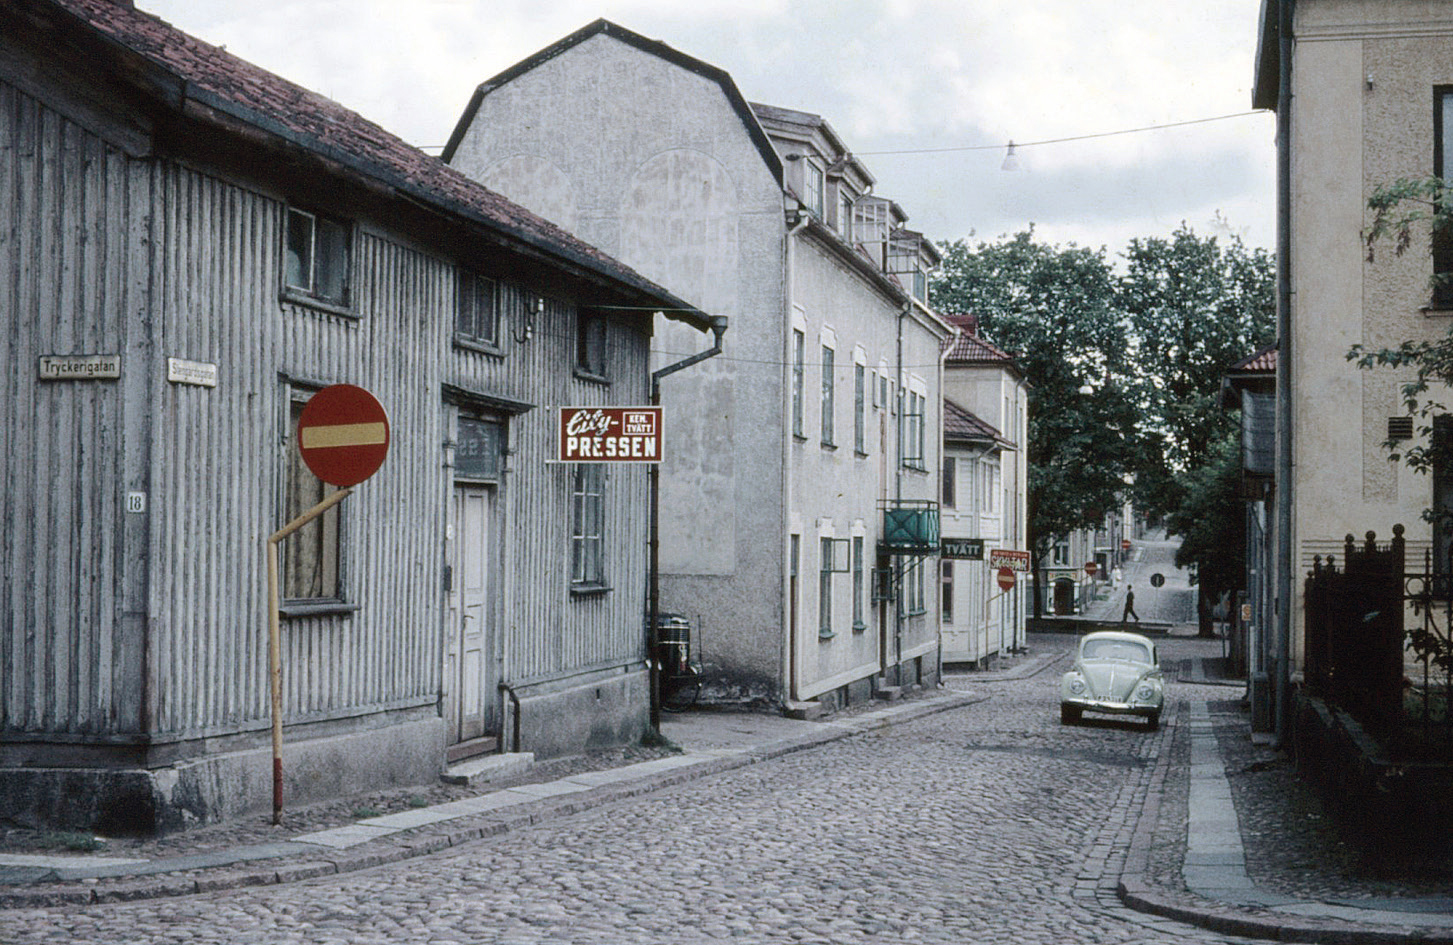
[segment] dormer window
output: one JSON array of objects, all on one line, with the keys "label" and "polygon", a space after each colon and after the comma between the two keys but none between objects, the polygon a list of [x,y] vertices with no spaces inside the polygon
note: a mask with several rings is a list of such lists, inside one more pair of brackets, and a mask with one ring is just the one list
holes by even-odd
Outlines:
[{"label": "dormer window", "polygon": [[802,200],[807,210],[820,220],[825,219],[825,204],[824,200],[825,178],[823,170],[810,160],[803,160],[803,189]]}]

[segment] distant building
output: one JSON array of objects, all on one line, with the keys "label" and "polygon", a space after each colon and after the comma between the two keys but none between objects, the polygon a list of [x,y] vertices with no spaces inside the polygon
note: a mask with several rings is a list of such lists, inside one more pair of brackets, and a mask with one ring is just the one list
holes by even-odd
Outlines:
[{"label": "distant building", "polygon": [[978,663],[1024,645],[1025,622],[1033,592],[1033,573],[1019,572],[1014,589],[1002,593],[986,560],[994,548],[1028,552],[1028,384],[1013,357],[981,336],[975,315],[953,314],[944,317],[959,333],[945,345],[945,397],[944,536],[983,537],[985,553],[984,561],[943,560],[940,565],[944,599],[957,601],[944,621],[944,661]]},{"label": "distant building", "polygon": [[[663,608],[697,621],[696,652],[706,668],[705,698],[719,702],[840,705],[898,685],[934,682],[938,672],[938,600],[934,593],[941,388],[939,345],[950,329],[927,308],[927,272],[939,262],[935,248],[905,225],[902,208],[870,191],[874,180],[820,115],[748,103],[723,70],[601,19],[481,84],[444,152],[451,166],[567,227],[703,309],[732,319],[727,355],[664,381],[673,448],[663,471],[661,546]],[[678,331],[662,323],[655,341],[660,358],[686,350]]]},{"label": "distant building", "polygon": [[8,214],[0,241],[0,349],[9,354],[0,390],[0,784],[0,820],[110,831],[167,830],[269,806],[272,787],[265,538],[329,491],[300,462],[294,434],[300,410],[321,387],[345,381],[372,390],[390,414],[391,450],[382,469],[347,501],[282,544],[281,567],[286,803],[436,780],[449,759],[502,747],[550,755],[639,740],[648,722],[644,613],[648,483],[643,467],[552,463],[554,405],[640,404],[647,398],[653,313],[664,310],[686,330],[680,344],[701,350],[710,317],[606,255],[332,102],[112,0],[20,0],[0,6],[0,203]]}]

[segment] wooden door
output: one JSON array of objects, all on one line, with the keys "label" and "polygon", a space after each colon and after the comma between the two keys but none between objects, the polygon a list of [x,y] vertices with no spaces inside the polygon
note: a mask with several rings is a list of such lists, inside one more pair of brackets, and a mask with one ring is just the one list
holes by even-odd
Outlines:
[{"label": "wooden door", "polygon": [[493,497],[491,488],[478,486],[458,486],[455,491],[449,616],[446,630],[445,707],[451,744],[463,743],[497,733],[498,673],[497,649],[492,626],[493,607],[491,603]]}]

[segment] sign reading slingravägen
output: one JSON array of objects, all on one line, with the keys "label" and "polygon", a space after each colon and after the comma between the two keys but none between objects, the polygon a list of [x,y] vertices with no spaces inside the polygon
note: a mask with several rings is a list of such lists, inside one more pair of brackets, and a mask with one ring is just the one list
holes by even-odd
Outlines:
[{"label": "sign reading slingrav\u00e4gen", "polygon": [[559,409],[556,461],[577,463],[596,462],[621,462],[660,463],[663,456],[662,435],[662,409],[655,406],[638,407],[563,407]]}]

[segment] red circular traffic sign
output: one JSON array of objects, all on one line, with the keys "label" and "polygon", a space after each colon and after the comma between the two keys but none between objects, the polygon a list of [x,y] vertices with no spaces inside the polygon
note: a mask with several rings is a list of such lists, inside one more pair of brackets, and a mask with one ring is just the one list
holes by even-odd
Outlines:
[{"label": "red circular traffic sign", "polygon": [[1097,571],[1098,567],[1096,562],[1088,562],[1084,565],[1084,569],[1087,575],[1093,576]]},{"label": "red circular traffic sign", "polygon": [[389,448],[390,432],[386,412],[370,392],[354,385],[338,384],[321,389],[305,405],[298,423],[298,444],[303,460],[311,471],[324,482],[341,487],[353,486],[367,479],[381,466]]},{"label": "red circular traffic sign", "polygon": [[1014,571],[1008,567],[1000,567],[996,573],[996,580],[999,587],[1006,592],[1014,588],[1016,581],[1016,576]]}]

